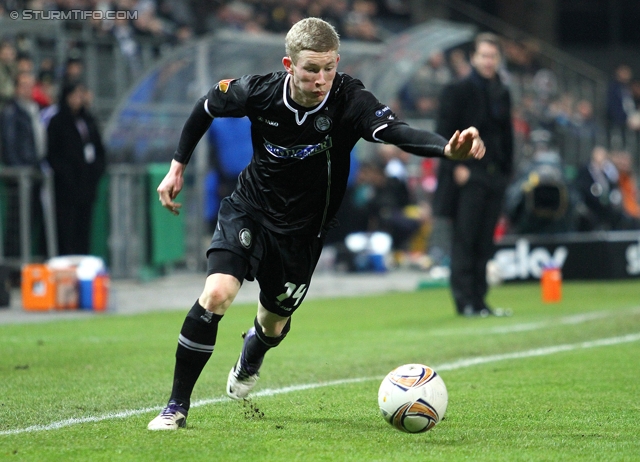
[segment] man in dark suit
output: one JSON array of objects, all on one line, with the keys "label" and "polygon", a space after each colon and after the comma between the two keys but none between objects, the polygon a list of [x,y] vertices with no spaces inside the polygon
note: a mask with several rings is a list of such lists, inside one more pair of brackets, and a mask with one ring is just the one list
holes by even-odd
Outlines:
[{"label": "man in dark suit", "polygon": [[105,152],[98,126],[88,106],[88,89],[79,81],[69,81],[63,87],[59,102],[59,111],[51,119],[48,126],[48,144],[47,159],[53,171],[55,183],[56,217],[58,232],[58,249],[60,255],[86,255],[90,253],[91,228],[94,204],[97,196],[99,181],[106,168]]},{"label": "man in dark suit", "polygon": [[503,314],[502,310],[492,310],[485,301],[488,288],[486,280],[486,265],[493,253],[493,232],[501,212],[503,198],[512,171],[513,157],[513,133],[511,121],[511,98],[507,87],[502,83],[498,74],[501,58],[499,39],[494,34],[482,33],[477,36],[471,62],[473,69],[469,76],[446,87],[441,96],[437,132],[445,137],[450,136],[461,127],[476,126],[485,141],[486,153],[481,161],[472,163],[464,161],[441,160],[438,176],[438,187],[434,200],[434,214],[443,217],[450,217],[452,224],[451,274],[450,285],[458,314],[465,316],[483,316]]}]

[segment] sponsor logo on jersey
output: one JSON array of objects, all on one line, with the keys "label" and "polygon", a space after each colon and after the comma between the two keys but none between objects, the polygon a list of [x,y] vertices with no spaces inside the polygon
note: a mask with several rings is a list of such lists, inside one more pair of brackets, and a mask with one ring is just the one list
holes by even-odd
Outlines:
[{"label": "sponsor logo on jersey", "polygon": [[257,120],[259,121],[275,127],[279,126],[279,124],[278,122],[263,118],[264,117],[258,116],[257,115]]},{"label": "sponsor logo on jersey", "polygon": [[328,117],[325,115],[319,114],[314,120],[314,126],[318,132],[322,133],[326,132],[330,130],[332,125],[332,120]]},{"label": "sponsor logo on jersey", "polygon": [[242,246],[248,249],[251,245],[252,241],[252,235],[250,230],[246,228],[244,228],[240,230],[239,235],[239,240]]},{"label": "sponsor logo on jersey", "polygon": [[311,145],[302,145],[287,147],[278,146],[264,139],[264,146],[267,151],[268,152],[275,157],[284,159],[289,158],[303,159],[320,153],[328,150],[332,148],[332,138],[328,135],[319,143]]},{"label": "sponsor logo on jersey", "polygon": [[220,81],[219,81],[217,86],[218,86],[219,91],[224,92],[222,93],[227,93],[229,87],[231,82],[236,79],[225,79]]},{"label": "sponsor logo on jersey", "polygon": [[380,117],[391,110],[388,106],[386,106],[376,111],[375,114],[378,117]]}]

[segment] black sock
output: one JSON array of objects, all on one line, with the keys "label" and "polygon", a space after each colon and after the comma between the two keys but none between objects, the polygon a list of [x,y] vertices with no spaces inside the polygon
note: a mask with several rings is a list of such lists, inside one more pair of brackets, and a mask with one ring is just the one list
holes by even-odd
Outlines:
[{"label": "black sock", "polygon": [[255,374],[259,369],[266,353],[270,349],[279,345],[286,336],[290,329],[291,317],[287,322],[279,337],[269,337],[264,334],[261,326],[256,317],[254,324],[256,335],[251,337],[244,343],[242,356],[243,358],[242,368],[249,374]]},{"label": "black sock", "polygon": [[190,398],[195,384],[212,353],[215,345],[219,321],[223,318],[206,310],[196,301],[186,317],[181,330],[176,351],[176,360],[173,384],[170,400],[175,402],[188,411],[190,404]]}]

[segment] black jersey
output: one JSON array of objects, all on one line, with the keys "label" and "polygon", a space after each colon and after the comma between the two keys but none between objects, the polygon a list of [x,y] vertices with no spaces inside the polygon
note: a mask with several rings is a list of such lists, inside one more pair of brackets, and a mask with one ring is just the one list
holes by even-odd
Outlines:
[{"label": "black jersey", "polygon": [[[337,212],[346,189],[350,163],[350,152],[360,138],[370,141],[389,141],[379,135],[380,131],[394,133],[389,127],[406,124],[398,119],[389,107],[381,103],[356,79],[344,73],[337,73],[330,91],[319,105],[307,109],[294,102],[289,93],[289,74],[284,71],[263,75],[247,75],[238,79],[221,81],[209,91],[204,102],[204,108],[210,117],[249,117],[252,127],[251,131],[254,154],[251,162],[241,173],[231,199],[245,207],[267,228],[280,233],[293,235],[320,234]],[[429,133],[432,142],[430,155],[441,155],[446,140]],[[187,161],[194,144],[182,141],[175,159],[183,162]]]}]

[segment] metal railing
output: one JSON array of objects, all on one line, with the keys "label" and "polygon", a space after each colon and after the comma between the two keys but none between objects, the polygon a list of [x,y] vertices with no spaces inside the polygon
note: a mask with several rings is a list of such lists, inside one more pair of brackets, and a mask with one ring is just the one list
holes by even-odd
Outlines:
[{"label": "metal railing", "polygon": [[147,234],[148,220],[145,204],[146,192],[146,169],[142,166],[127,165],[121,164],[108,167],[110,198],[109,204],[110,226],[109,243],[111,275],[116,278],[137,276],[145,264],[148,244]]},{"label": "metal railing", "polygon": [[[36,261],[56,256],[58,252],[54,192],[54,182],[52,173],[45,173],[30,167],[2,167],[0,171],[0,213],[0,230],[0,261],[7,265],[16,267]],[[36,242],[37,236],[41,228],[45,236]],[[34,226],[42,224],[42,228]]]}]

